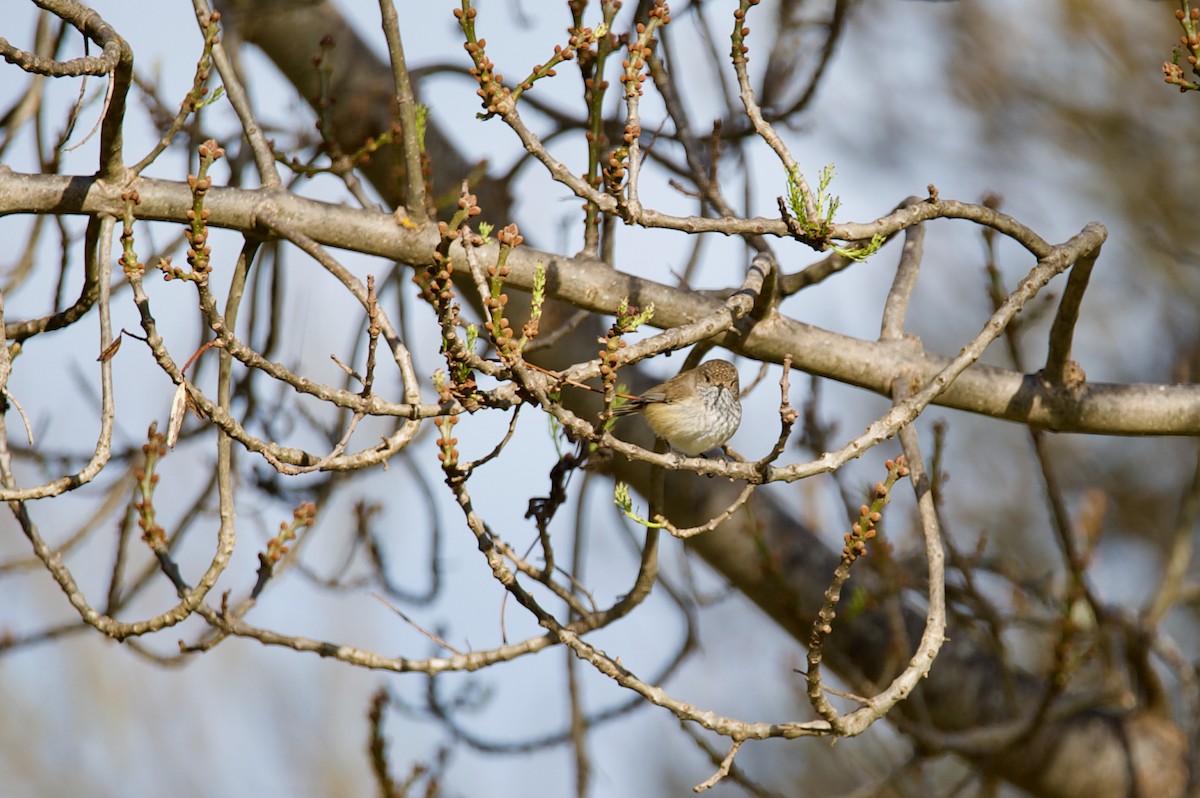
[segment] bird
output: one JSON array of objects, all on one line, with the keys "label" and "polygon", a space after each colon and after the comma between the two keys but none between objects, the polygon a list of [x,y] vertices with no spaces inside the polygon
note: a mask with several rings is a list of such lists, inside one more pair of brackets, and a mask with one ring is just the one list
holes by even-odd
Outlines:
[{"label": "bird", "polygon": [[656,435],[665,440],[672,448],[689,456],[697,456],[727,442],[739,427],[742,413],[740,400],[738,372],[733,364],[724,360],[710,360],[677,375],[614,409],[613,413],[618,416],[641,412]]}]

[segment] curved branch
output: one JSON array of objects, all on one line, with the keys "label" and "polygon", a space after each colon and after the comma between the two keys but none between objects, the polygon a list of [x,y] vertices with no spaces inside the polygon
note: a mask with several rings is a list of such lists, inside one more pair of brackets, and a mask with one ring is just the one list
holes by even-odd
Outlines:
[{"label": "curved branch", "polygon": [[[1200,386],[1187,384],[1117,384],[1090,382],[1069,396],[1031,375],[977,363],[965,371],[938,397],[935,404],[1061,432],[1115,435],[1200,435]],[[430,262],[437,245],[437,232],[429,227],[410,229],[397,225],[390,215],[327,204],[284,193],[213,187],[209,192],[210,225],[261,235],[256,219],[270,209],[320,243],[417,265]],[[886,397],[890,389],[888,375],[906,370],[927,380],[952,361],[935,353],[895,343],[863,341],[774,314],[760,322],[743,340],[717,339],[720,346],[761,361],[779,363],[791,351],[796,369],[867,389]],[[547,295],[586,310],[610,314],[625,296],[636,305],[656,304],[654,327],[671,328],[718,311],[721,301],[708,295],[616,272],[602,262],[580,257],[571,258],[521,245],[509,254],[507,286],[529,292],[540,264],[545,270]],[[0,213],[123,214],[119,188],[93,177],[22,174],[0,165]],[[1016,220],[980,205],[939,199],[896,210],[871,225],[856,225],[856,238],[870,237],[872,229],[901,229],[931,218],[968,219],[1013,236],[1038,258],[1051,254],[1053,247]],[[139,184],[138,218],[184,223],[192,198],[185,184],[144,178]],[[495,244],[479,249],[484,262],[495,262]],[[1101,239],[1105,228],[1093,222],[1089,236]]]}]

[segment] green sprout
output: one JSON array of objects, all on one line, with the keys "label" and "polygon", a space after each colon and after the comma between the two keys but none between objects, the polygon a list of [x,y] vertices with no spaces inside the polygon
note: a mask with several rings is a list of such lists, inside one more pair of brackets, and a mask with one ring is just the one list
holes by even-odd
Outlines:
[{"label": "green sprout", "polygon": [[835,174],[834,167],[831,163],[822,169],[818,182],[817,195],[813,204],[816,210],[816,219],[810,218],[806,210],[811,198],[805,184],[800,178],[801,174],[798,166],[793,168],[788,175],[788,183],[787,200],[789,208],[805,234],[817,239],[823,239],[828,236],[836,212],[840,206],[840,197],[828,194],[827,191]]},{"label": "green sprout", "polygon": [[621,302],[617,310],[615,327],[619,328],[622,333],[632,332],[637,330],[642,325],[648,322],[654,315],[655,307],[653,303],[648,304],[645,308],[634,314],[630,314],[630,306],[627,296]]},{"label": "green sprout", "polygon": [[886,241],[886,237],[877,233],[865,246],[859,247],[845,247],[833,246],[834,251],[851,260],[858,262],[863,261],[878,251]]},{"label": "green sprout", "polygon": [[650,521],[641,517],[634,512],[632,501],[628,484],[619,480],[614,486],[614,502],[620,509],[625,516],[636,523],[649,529],[663,528],[664,524]]},{"label": "green sprout", "polygon": [[[816,210],[816,219],[809,218],[806,209],[810,196],[800,178],[799,167],[794,167],[788,175],[787,204],[802,232],[810,238],[824,242],[831,233],[835,215],[840,206],[840,197],[830,194],[828,190],[835,175],[835,167],[831,164],[822,168],[818,181],[817,194],[813,205]],[[878,233],[863,247],[848,247],[832,246],[834,251],[851,260],[861,262],[880,249],[887,239]]]},{"label": "green sprout", "polygon": [[518,351],[523,351],[531,338],[537,334],[546,296],[545,288],[546,284],[546,271],[545,264],[540,260],[536,262],[532,282],[530,315],[522,330],[522,336],[517,346]]},{"label": "green sprout", "polygon": [[224,95],[224,87],[218,86],[211,94],[194,105],[195,110],[209,106],[221,99]]},{"label": "green sprout", "polygon": [[532,285],[531,314],[531,319],[540,319],[544,302],[546,297],[545,291],[546,281],[546,271],[545,264],[540,260],[535,263]]}]

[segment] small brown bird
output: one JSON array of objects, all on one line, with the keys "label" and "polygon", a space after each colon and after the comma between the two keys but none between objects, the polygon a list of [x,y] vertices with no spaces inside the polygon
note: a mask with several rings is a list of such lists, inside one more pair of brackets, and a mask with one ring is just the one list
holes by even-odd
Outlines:
[{"label": "small brown bird", "polygon": [[681,373],[614,410],[614,415],[623,415],[640,411],[658,437],[666,440],[671,447],[689,456],[696,456],[725,443],[737,431],[741,418],[738,372],[732,363],[722,360],[710,360],[695,368]]}]

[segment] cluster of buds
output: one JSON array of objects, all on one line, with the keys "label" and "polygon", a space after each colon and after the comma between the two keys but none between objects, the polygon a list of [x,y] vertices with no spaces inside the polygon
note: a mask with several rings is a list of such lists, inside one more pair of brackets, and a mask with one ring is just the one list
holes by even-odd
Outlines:
[{"label": "cluster of buds", "polygon": [[438,227],[442,239],[447,245],[434,252],[432,262],[422,269],[415,270],[412,280],[420,290],[419,296],[437,310],[448,308],[453,300],[454,292],[451,277],[453,270],[452,260],[443,249],[448,249],[448,243],[458,238],[458,233],[443,222],[439,222]]},{"label": "cluster of buds", "polygon": [[435,307],[446,307],[454,297],[454,283],[450,283],[450,272],[454,270],[454,263],[440,252],[433,252],[433,262],[422,269],[417,270],[413,276],[413,281],[420,290],[420,297]]},{"label": "cluster of buds", "polygon": [[614,332],[616,325],[614,324],[605,338],[599,339],[605,346],[599,350],[600,365],[599,369],[603,382],[607,385],[614,382],[616,378],[618,354],[620,350],[626,347],[626,342]]},{"label": "cluster of buds", "polygon": [[516,355],[516,344],[513,331],[508,318],[504,316],[504,309],[508,301],[508,296],[502,290],[504,282],[511,271],[506,264],[507,257],[512,249],[523,243],[523,238],[519,233],[516,224],[511,224],[498,231],[497,236],[500,248],[496,264],[487,266],[490,293],[483,301],[490,318],[485,324],[500,357]]},{"label": "cluster of buds", "polygon": [[455,396],[465,399],[473,394],[476,387],[470,366],[463,360],[464,346],[460,340],[460,305],[455,299],[454,287],[451,278],[453,264],[448,252],[449,242],[459,237],[458,233],[450,228],[443,222],[438,222],[443,238],[443,245],[433,255],[433,262],[422,270],[417,270],[413,277],[414,282],[421,288],[420,296],[431,305],[438,317],[442,332],[442,352],[446,356],[453,380],[440,392],[444,401],[448,401]]},{"label": "cluster of buds", "polygon": [[[853,560],[867,553],[866,542],[874,538],[877,533],[877,525],[882,519],[881,513],[877,511],[871,511],[867,505],[861,505],[860,510],[860,518],[852,524],[851,532],[844,536],[845,544],[843,551],[843,557]],[[882,483],[877,483],[876,489],[882,488]]]},{"label": "cluster of buds", "polygon": [[211,269],[211,248],[206,245],[208,231],[207,224],[209,210],[204,207],[206,194],[212,185],[212,179],[207,173],[212,164],[225,155],[224,151],[213,138],[199,145],[200,164],[196,175],[189,175],[187,181],[193,195],[193,207],[186,213],[191,227],[183,233],[189,244],[187,259],[192,269],[191,275],[186,275],[175,269],[163,268],[166,278],[190,276],[194,279],[204,277]]},{"label": "cluster of buds", "polygon": [[453,428],[458,422],[458,416],[449,415],[438,418],[437,425],[441,436],[434,443],[439,449],[437,456],[441,463],[448,480],[458,475],[459,452],[457,448],[458,439],[452,435]]},{"label": "cluster of buds", "polygon": [[599,32],[587,27],[569,29],[570,35],[568,42],[568,49],[575,51],[586,51],[589,45],[598,38],[598,35],[606,35],[607,31],[602,28]]},{"label": "cluster of buds", "polygon": [[[577,54],[579,58],[579,68],[585,79],[585,102],[589,103],[596,98],[591,94],[591,90],[598,87],[602,92],[608,86],[607,81],[600,81],[597,85],[590,82],[596,67],[596,62],[601,56],[600,49],[611,49],[619,39],[609,33],[607,25],[602,25],[596,30],[581,26],[573,26],[566,28],[569,35],[566,51]],[[581,14],[573,14],[573,19],[580,19]],[[590,46],[595,42],[599,45],[595,50]],[[556,56],[560,50],[556,45]],[[603,37],[608,37],[606,43]]]},{"label": "cluster of buds", "polygon": [[1187,14],[1183,9],[1176,10],[1175,15],[1184,32],[1180,39],[1183,51],[1176,50],[1171,61],[1165,62],[1162,67],[1165,77],[1165,81],[1178,86],[1181,92],[1191,90],[1200,90],[1200,84],[1185,79],[1183,69],[1177,62],[1180,55],[1186,53],[1185,57],[1194,74],[1200,75],[1200,23],[1200,7],[1188,8]]},{"label": "cluster of buds", "polygon": [[[508,318],[503,316],[504,308],[508,301],[508,296],[504,293],[485,297],[484,303],[491,317],[484,325],[499,351],[506,352],[511,348],[514,334]],[[487,271],[490,281],[495,285],[501,285],[510,273],[509,266],[501,264],[496,264],[487,266]]]},{"label": "cluster of buds", "polygon": [[748,8],[758,5],[759,0],[742,0],[740,7],[734,11],[735,23],[735,28],[732,39],[731,56],[735,65],[748,61],[748,47],[743,41],[749,34],[751,30],[743,25]]},{"label": "cluster of buds", "polygon": [[[433,262],[422,270],[417,270],[413,277],[414,282],[421,288],[420,296],[432,306],[441,323],[443,338],[442,351],[452,358],[458,350],[460,305],[455,299],[454,287],[451,278],[453,264],[449,254],[440,250],[433,253]],[[438,223],[446,242],[458,237],[456,233],[448,229],[444,223]],[[459,373],[459,369],[454,369],[455,375]]]},{"label": "cluster of buds", "polygon": [[219,21],[221,17],[220,12],[214,10],[207,16],[207,22],[202,21],[204,37],[204,54],[199,63],[196,70],[193,90],[185,99],[183,103],[188,112],[194,112],[205,104],[205,96],[209,91],[207,82],[211,74],[211,50],[219,41]]},{"label": "cluster of buds", "polygon": [[135,188],[121,194],[121,198],[125,204],[121,237],[123,252],[120,262],[127,277],[131,279],[144,273],[145,268],[144,263],[140,262],[134,249],[133,233],[134,207],[140,203],[140,196]]},{"label": "cluster of buds", "polygon": [[1189,9],[1189,14],[1185,15],[1183,10],[1176,10],[1175,15],[1177,19],[1185,28],[1185,35],[1180,37],[1180,44],[1192,54],[1185,59],[1193,68],[1197,67],[1198,61],[1197,56],[1200,52],[1200,33],[1197,29],[1197,23],[1200,23],[1200,7],[1193,7]]},{"label": "cluster of buds", "polygon": [[629,305],[627,300],[622,300],[613,322],[604,338],[597,339],[605,346],[599,351],[599,370],[607,395],[615,386],[619,351],[627,346],[623,339],[624,335],[634,331],[651,318],[654,312],[653,303],[644,309]]},{"label": "cluster of buds", "polygon": [[[462,241],[464,245],[480,245],[484,240],[467,226],[467,221],[481,212],[475,196],[467,191],[465,187],[458,201],[458,209],[451,221],[438,223],[440,241],[430,265],[414,274],[413,279],[420,289],[421,298],[430,303],[438,317],[442,332],[442,352],[446,357],[450,375],[444,387],[439,389],[444,401],[456,396],[469,406],[473,402],[476,386],[472,373],[470,349],[474,341],[476,332],[473,325],[466,325],[466,342],[461,341],[463,325],[460,320],[460,305],[454,298],[454,288],[451,278],[453,267],[450,251],[453,242]],[[503,320],[502,309],[507,299],[500,301],[498,287],[494,296],[496,307],[488,302],[488,309],[498,321]],[[506,330],[506,337],[511,340],[512,333],[506,324],[489,324],[488,329]]]},{"label": "cluster of buds", "polygon": [[274,566],[289,550],[288,543],[296,539],[298,529],[315,525],[316,505],[311,502],[303,502],[294,512],[291,520],[281,522],[279,533],[268,541],[264,560]]},{"label": "cluster of buds", "polygon": [[[669,8],[663,0],[659,0],[648,13],[648,23],[637,23],[637,38],[629,44],[629,57],[622,61],[623,73],[620,79],[624,85],[626,98],[641,96],[643,92],[642,86],[646,77],[643,71],[646,60],[652,55],[653,37],[654,29],[670,22]],[[630,143],[628,130],[626,136],[626,144]]]},{"label": "cluster of buds", "polygon": [[878,527],[882,519],[882,510],[890,500],[890,490],[897,480],[908,476],[909,470],[905,459],[902,455],[894,461],[888,459],[885,463],[888,473],[887,479],[874,485],[871,505],[861,505],[859,519],[852,524],[851,532],[844,536],[845,545],[842,554],[843,561],[852,562],[867,553],[866,543],[876,536]]},{"label": "cluster of buds", "polygon": [[[260,563],[256,583],[251,592],[251,599],[256,599],[261,593],[274,574],[274,567],[287,553],[289,549],[288,543],[297,538],[297,531],[301,528],[311,526],[315,523],[316,505],[311,502],[304,502],[294,511],[291,521],[281,522],[279,533],[268,541],[266,551],[259,552],[258,557]],[[228,610],[223,601],[222,613],[227,614]]]},{"label": "cluster of buds", "polygon": [[476,92],[481,99],[486,112],[482,117],[489,118],[494,115],[502,115],[512,108],[508,90],[502,84],[503,76],[495,70],[495,64],[485,55],[486,39],[475,39],[474,30],[474,22],[478,10],[472,7],[466,9],[456,8],[453,12],[467,37],[464,48],[472,59],[475,66],[468,71],[481,87]]},{"label": "cluster of buds", "polygon": [[138,525],[143,531],[142,539],[156,551],[165,550],[167,543],[165,530],[157,522],[152,500],[155,487],[159,481],[159,476],[155,470],[158,463],[167,453],[166,436],[158,432],[157,422],[152,422],[148,431],[147,442],[141,447],[146,461],[135,472],[139,497],[134,504],[134,508],[138,515]]},{"label": "cluster of buds", "polygon": [[[609,155],[603,171],[606,191],[613,196],[618,196],[625,179],[629,150],[628,146],[622,146],[612,150]],[[626,127],[626,138],[628,139],[631,130]]]}]

